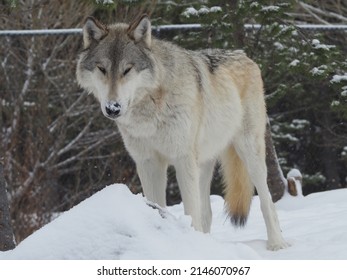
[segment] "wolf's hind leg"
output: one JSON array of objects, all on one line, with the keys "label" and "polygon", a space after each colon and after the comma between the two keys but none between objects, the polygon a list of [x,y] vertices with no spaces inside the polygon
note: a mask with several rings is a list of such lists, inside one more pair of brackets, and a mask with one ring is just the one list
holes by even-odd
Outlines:
[{"label": "wolf's hind leg", "polygon": [[265,158],[265,140],[261,137],[256,137],[250,134],[244,133],[243,138],[239,138],[235,143],[235,147],[240,157],[244,162],[251,181],[256,188],[260,201],[261,209],[266,226],[268,238],[267,247],[270,250],[276,250],[288,247],[290,245],[283,239],[274,203],[272,202],[267,183],[267,170]]},{"label": "wolf's hind leg", "polygon": [[136,162],[137,170],[141,183],[145,197],[150,201],[157,204],[161,207],[166,207],[166,196],[167,174],[167,169],[168,165],[165,159],[161,158],[157,156],[152,157],[152,158]]}]

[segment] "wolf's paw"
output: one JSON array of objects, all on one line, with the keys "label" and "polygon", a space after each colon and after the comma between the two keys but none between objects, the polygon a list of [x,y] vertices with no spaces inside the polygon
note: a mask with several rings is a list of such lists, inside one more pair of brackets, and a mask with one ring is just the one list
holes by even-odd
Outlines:
[{"label": "wolf's paw", "polygon": [[268,241],[267,244],[267,249],[271,251],[276,251],[278,250],[287,248],[291,246],[291,244],[282,239],[283,240],[275,241],[271,241],[273,242]]}]

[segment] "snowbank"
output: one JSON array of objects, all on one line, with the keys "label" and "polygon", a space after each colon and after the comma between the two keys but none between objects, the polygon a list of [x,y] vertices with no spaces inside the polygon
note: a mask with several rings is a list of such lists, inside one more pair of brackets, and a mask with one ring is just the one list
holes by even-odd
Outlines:
[{"label": "snowbank", "polygon": [[184,215],[182,204],[170,207],[161,215],[159,211],[148,206],[142,196],[131,194],[127,187],[123,185],[116,184],[107,187],[65,213],[27,238],[12,251],[0,253],[0,259],[347,259],[347,253],[347,193],[346,189],[315,194],[305,197],[300,196],[295,198],[287,196],[276,204],[284,236],[293,245],[288,249],[272,252],[266,250],[266,231],[260,210],[258,197],[254,197],[248,224],[244,229],[233,229],[223,211],[223,199],[218,196],[212,196],[213,221],[211,234],[204,234],[194,231],[190,225],[190,218]]}]

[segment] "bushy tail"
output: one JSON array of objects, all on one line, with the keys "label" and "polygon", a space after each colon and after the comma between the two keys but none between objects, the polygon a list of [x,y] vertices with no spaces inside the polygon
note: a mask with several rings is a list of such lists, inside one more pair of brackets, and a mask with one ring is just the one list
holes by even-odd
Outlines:
[{"label": "bushy tail", "polygon": [[251,202],[254,192],[254,188],[253,184],[252,184],[245,166],[243,162],[240,158],[233,146],[230,146],[222,157],[222,168],[225,186],[224,192],[225,194],[225,204],[226,210],[230,217],[232,223],[236,226],[244,226],[247,220],[250,208]]}]

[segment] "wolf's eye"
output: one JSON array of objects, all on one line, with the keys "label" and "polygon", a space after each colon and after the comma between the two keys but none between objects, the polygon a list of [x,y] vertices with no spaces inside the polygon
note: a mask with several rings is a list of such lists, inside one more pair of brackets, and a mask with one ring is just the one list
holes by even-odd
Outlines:
[{"label": "wolf's eye", "polygon": [[131,70],[133,66],[129,66],[124,70],[123,75],[124,76],[126,76]]},{"label": "wolf's eye", "polygon": [[105,75],[106,75],[106,69],[100,66],[97,66],[97,67],[102,74]]}]

